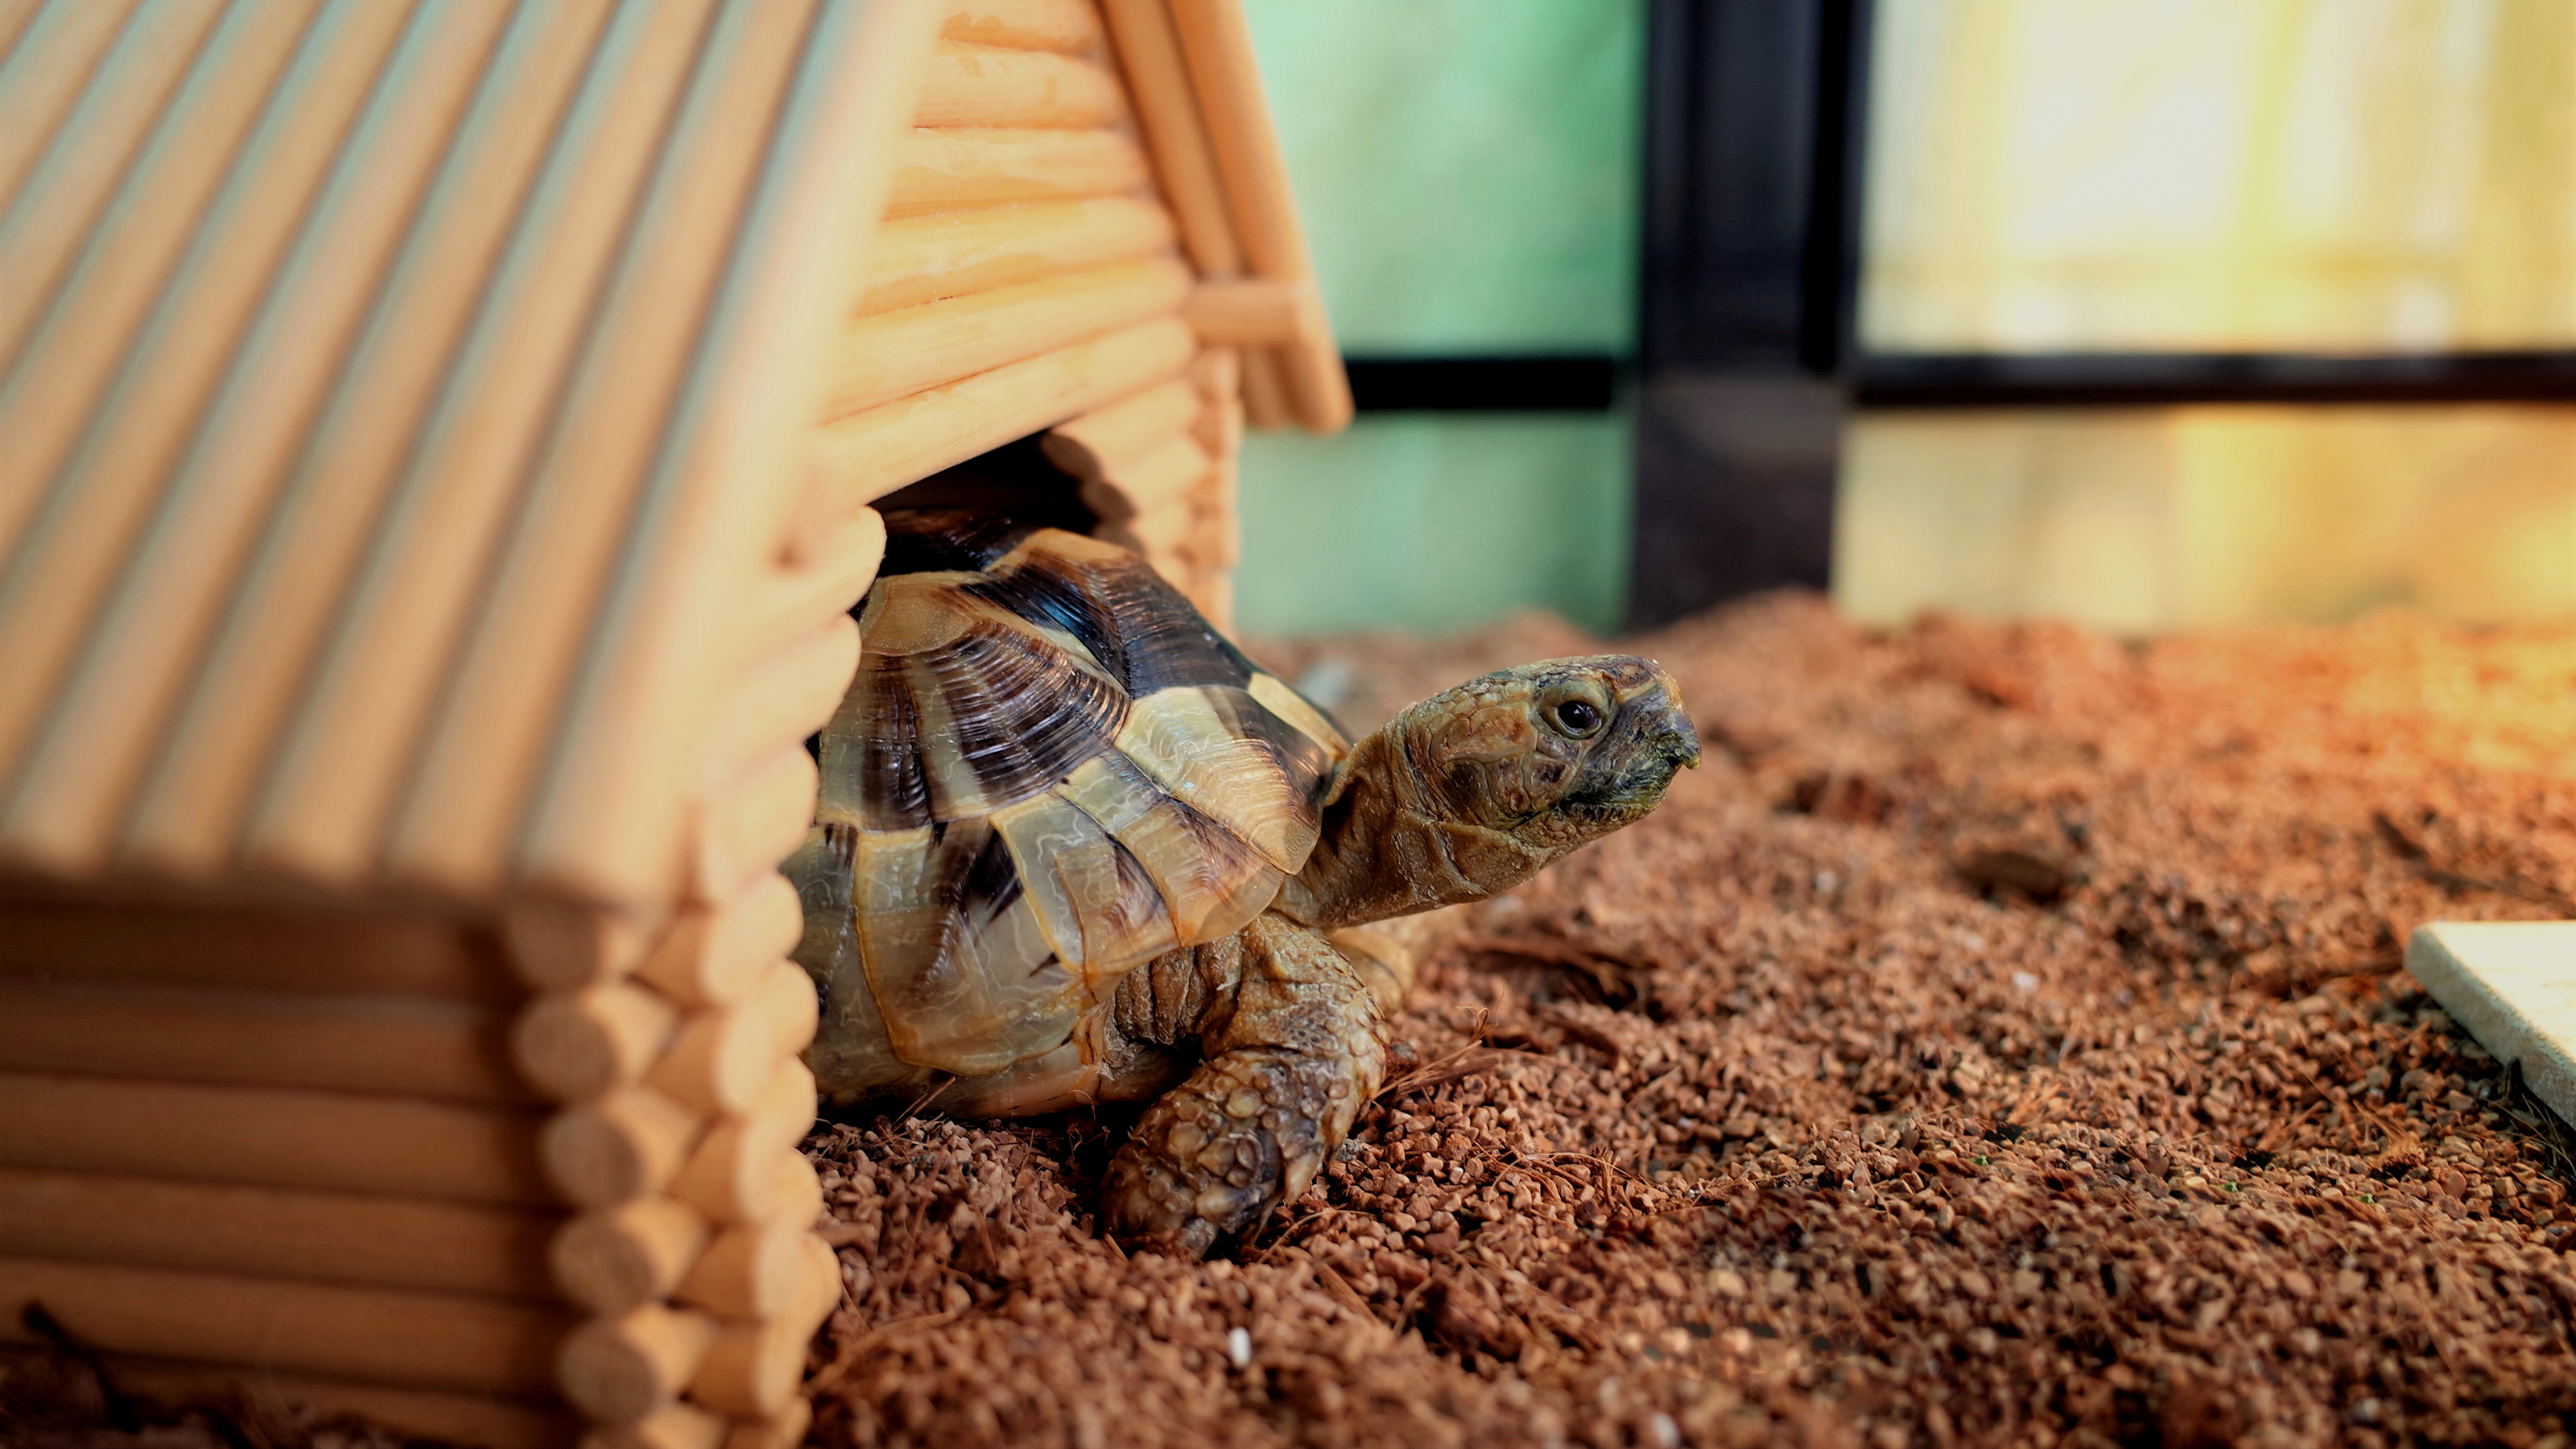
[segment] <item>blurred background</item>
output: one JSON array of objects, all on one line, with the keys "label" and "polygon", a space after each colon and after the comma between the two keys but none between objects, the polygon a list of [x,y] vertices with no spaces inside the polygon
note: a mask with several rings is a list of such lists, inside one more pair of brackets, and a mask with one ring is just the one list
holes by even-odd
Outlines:
[{"label": "blurred background", "polygon": [[1653,624],[1784,583],[1824,587],[1856,618],[1896,623],[1924,609],[2066,617],[2119,631],[2348,617],[2389,604],[2474,622],[2576,613],[2576,5],[2547,0],[1247,0],[1261,61],[1362,415],[1341,437],[1256,436],[1244,457],[1240,622],[1255,633],[1468,626],[1535,606],[1597,631]]}]

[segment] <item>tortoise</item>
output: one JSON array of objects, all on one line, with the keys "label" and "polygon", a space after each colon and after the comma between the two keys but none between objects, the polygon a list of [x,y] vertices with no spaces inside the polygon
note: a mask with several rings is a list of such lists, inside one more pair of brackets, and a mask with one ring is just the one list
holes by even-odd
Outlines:
[{"label": "tortoise", "polygon": [[1674,681],[1653,661],[1620,655],[1552,660],[1493,673],[1421,701],[1356,743],[1295,689],[1249,660],[1139,556],[1110,542],[984,510],[889,510],[886,564],[858,611],[864,657],[819,746],[821,785],[815,825],[788,867],[806,913],[797,958],[818,983],[822,1020],[808,1058],[825,1098],[842,1108],[901,1096],[972,1116],[1003,1116],[1152,1099],[1105,1173],[1102,1222],[1116,1237],[1194,1257],[1306,1189],[1382,1080],[1387,1055],[1381,1018],[1398,1006],[1410,969],[1335,932],[1506,891],[1570,849],[1646,815],[1701,748]]}]

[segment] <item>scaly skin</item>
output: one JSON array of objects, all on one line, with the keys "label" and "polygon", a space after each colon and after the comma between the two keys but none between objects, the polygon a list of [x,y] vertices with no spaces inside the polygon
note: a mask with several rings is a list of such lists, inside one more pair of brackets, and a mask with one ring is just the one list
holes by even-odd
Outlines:
[{"label": "scaly skin", "polygon": [[[1321,838],[1304,872],[1290,881],[1272,910],[1230,938],[1163,956],[1120,982],[1110,1026],[1126,1040],[1201,1048],[1203,1063],[1148,1110],[1109,1167],[1102,1205],[1110,1231],[1141,1245],[1195,1257],[1307,1188],[1383,1079],[1386,1048],[1372,979],[1319,933],[1497,895],[1580,844],[1640,818],[1658,804],[1677,769],[1697,764],[1699,745],[1670,677],[1648,660],[1610,656],[1528,665],[1473,681],[1414,706],[1352,749],[1326,795]],[[1568,701],[1590,706],[1590,728],[1582,728]]]},{"label": "scaly skin", "polygon": [[1167,955],[1123,980],[1113,1008],[1120,1033],[1173,1046],[1194,1037],[1206,1057],[1186,1080],[1154,1102],[1111,1163],[1104,1184],[1104,1209],[1111,1232],[1140,1245],[1194,1257],[1308,1187],[1384,1077],[1385,1049],[1375,1001],[1348,961],[1317,933],[1271,912],[1225,940]]}]

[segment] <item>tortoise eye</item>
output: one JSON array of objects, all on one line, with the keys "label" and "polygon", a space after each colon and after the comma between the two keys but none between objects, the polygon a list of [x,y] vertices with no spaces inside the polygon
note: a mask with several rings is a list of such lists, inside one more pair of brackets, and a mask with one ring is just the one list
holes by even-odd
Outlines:
[{"label": "tortoise eye", "polygon": [[1599,729],[1603,719],[1602,711],[1589,700],[1575,696],[1558,702],[1550,712],[1554,724],[1566,735],[1577,738],[1587,737]]}]

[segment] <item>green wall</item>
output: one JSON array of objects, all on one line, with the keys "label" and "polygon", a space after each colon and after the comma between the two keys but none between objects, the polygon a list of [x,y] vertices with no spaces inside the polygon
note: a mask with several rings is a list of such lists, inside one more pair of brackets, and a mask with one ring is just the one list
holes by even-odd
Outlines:
[{"label": "green wall", "polygon": [[[1246,0],[1262,67],[1336,334],[1347,353],[1373,355],[1612,351],[1625,356],[1634,340],[1643,0]],[[1536,605],[1598,630],[1615,627],[1625,589],[1629,479],[1626,420],[1616,414],[1367,415],[1337,439],[1256,434],[1243,459],[1244,561],[1238,580],[1238,620],[1251,632],[1287,633],[1358,627],[1456,628]]]}]

